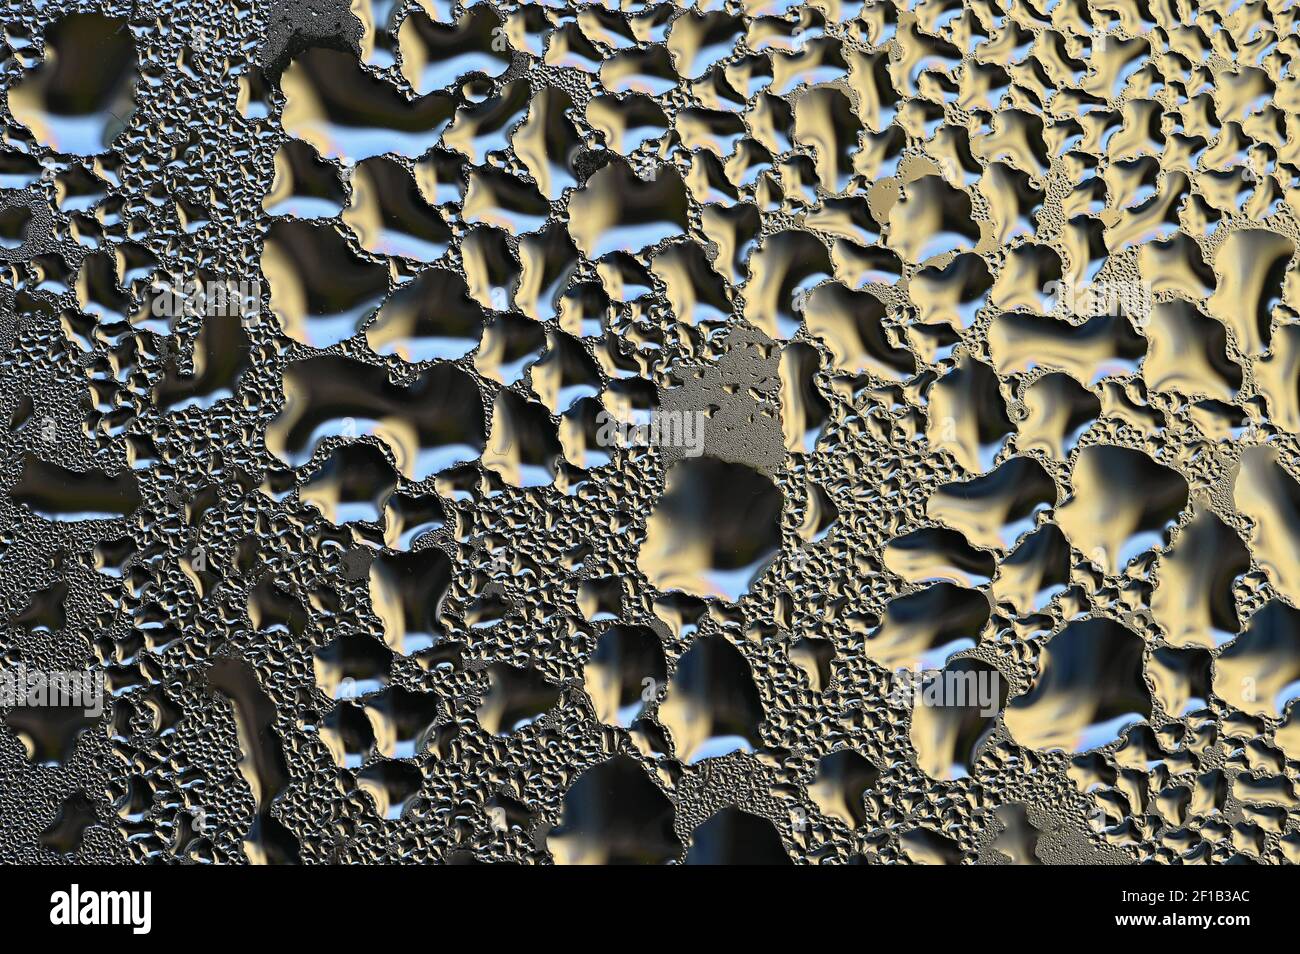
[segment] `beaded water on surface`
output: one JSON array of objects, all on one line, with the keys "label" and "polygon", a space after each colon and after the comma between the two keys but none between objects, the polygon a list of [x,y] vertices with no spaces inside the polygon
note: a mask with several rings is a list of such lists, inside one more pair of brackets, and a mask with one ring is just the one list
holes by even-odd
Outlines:
[{"label": "beaded water on surface", "polygon": [[702,0],[692,3],[148,0],[137,3],[8,3],[4,10],[0,172],[0,861],[180,863],[1280,863],[1300,858],[1300,259],[1300,84],[1292,69],[1300,10],[1283,0]]}]

